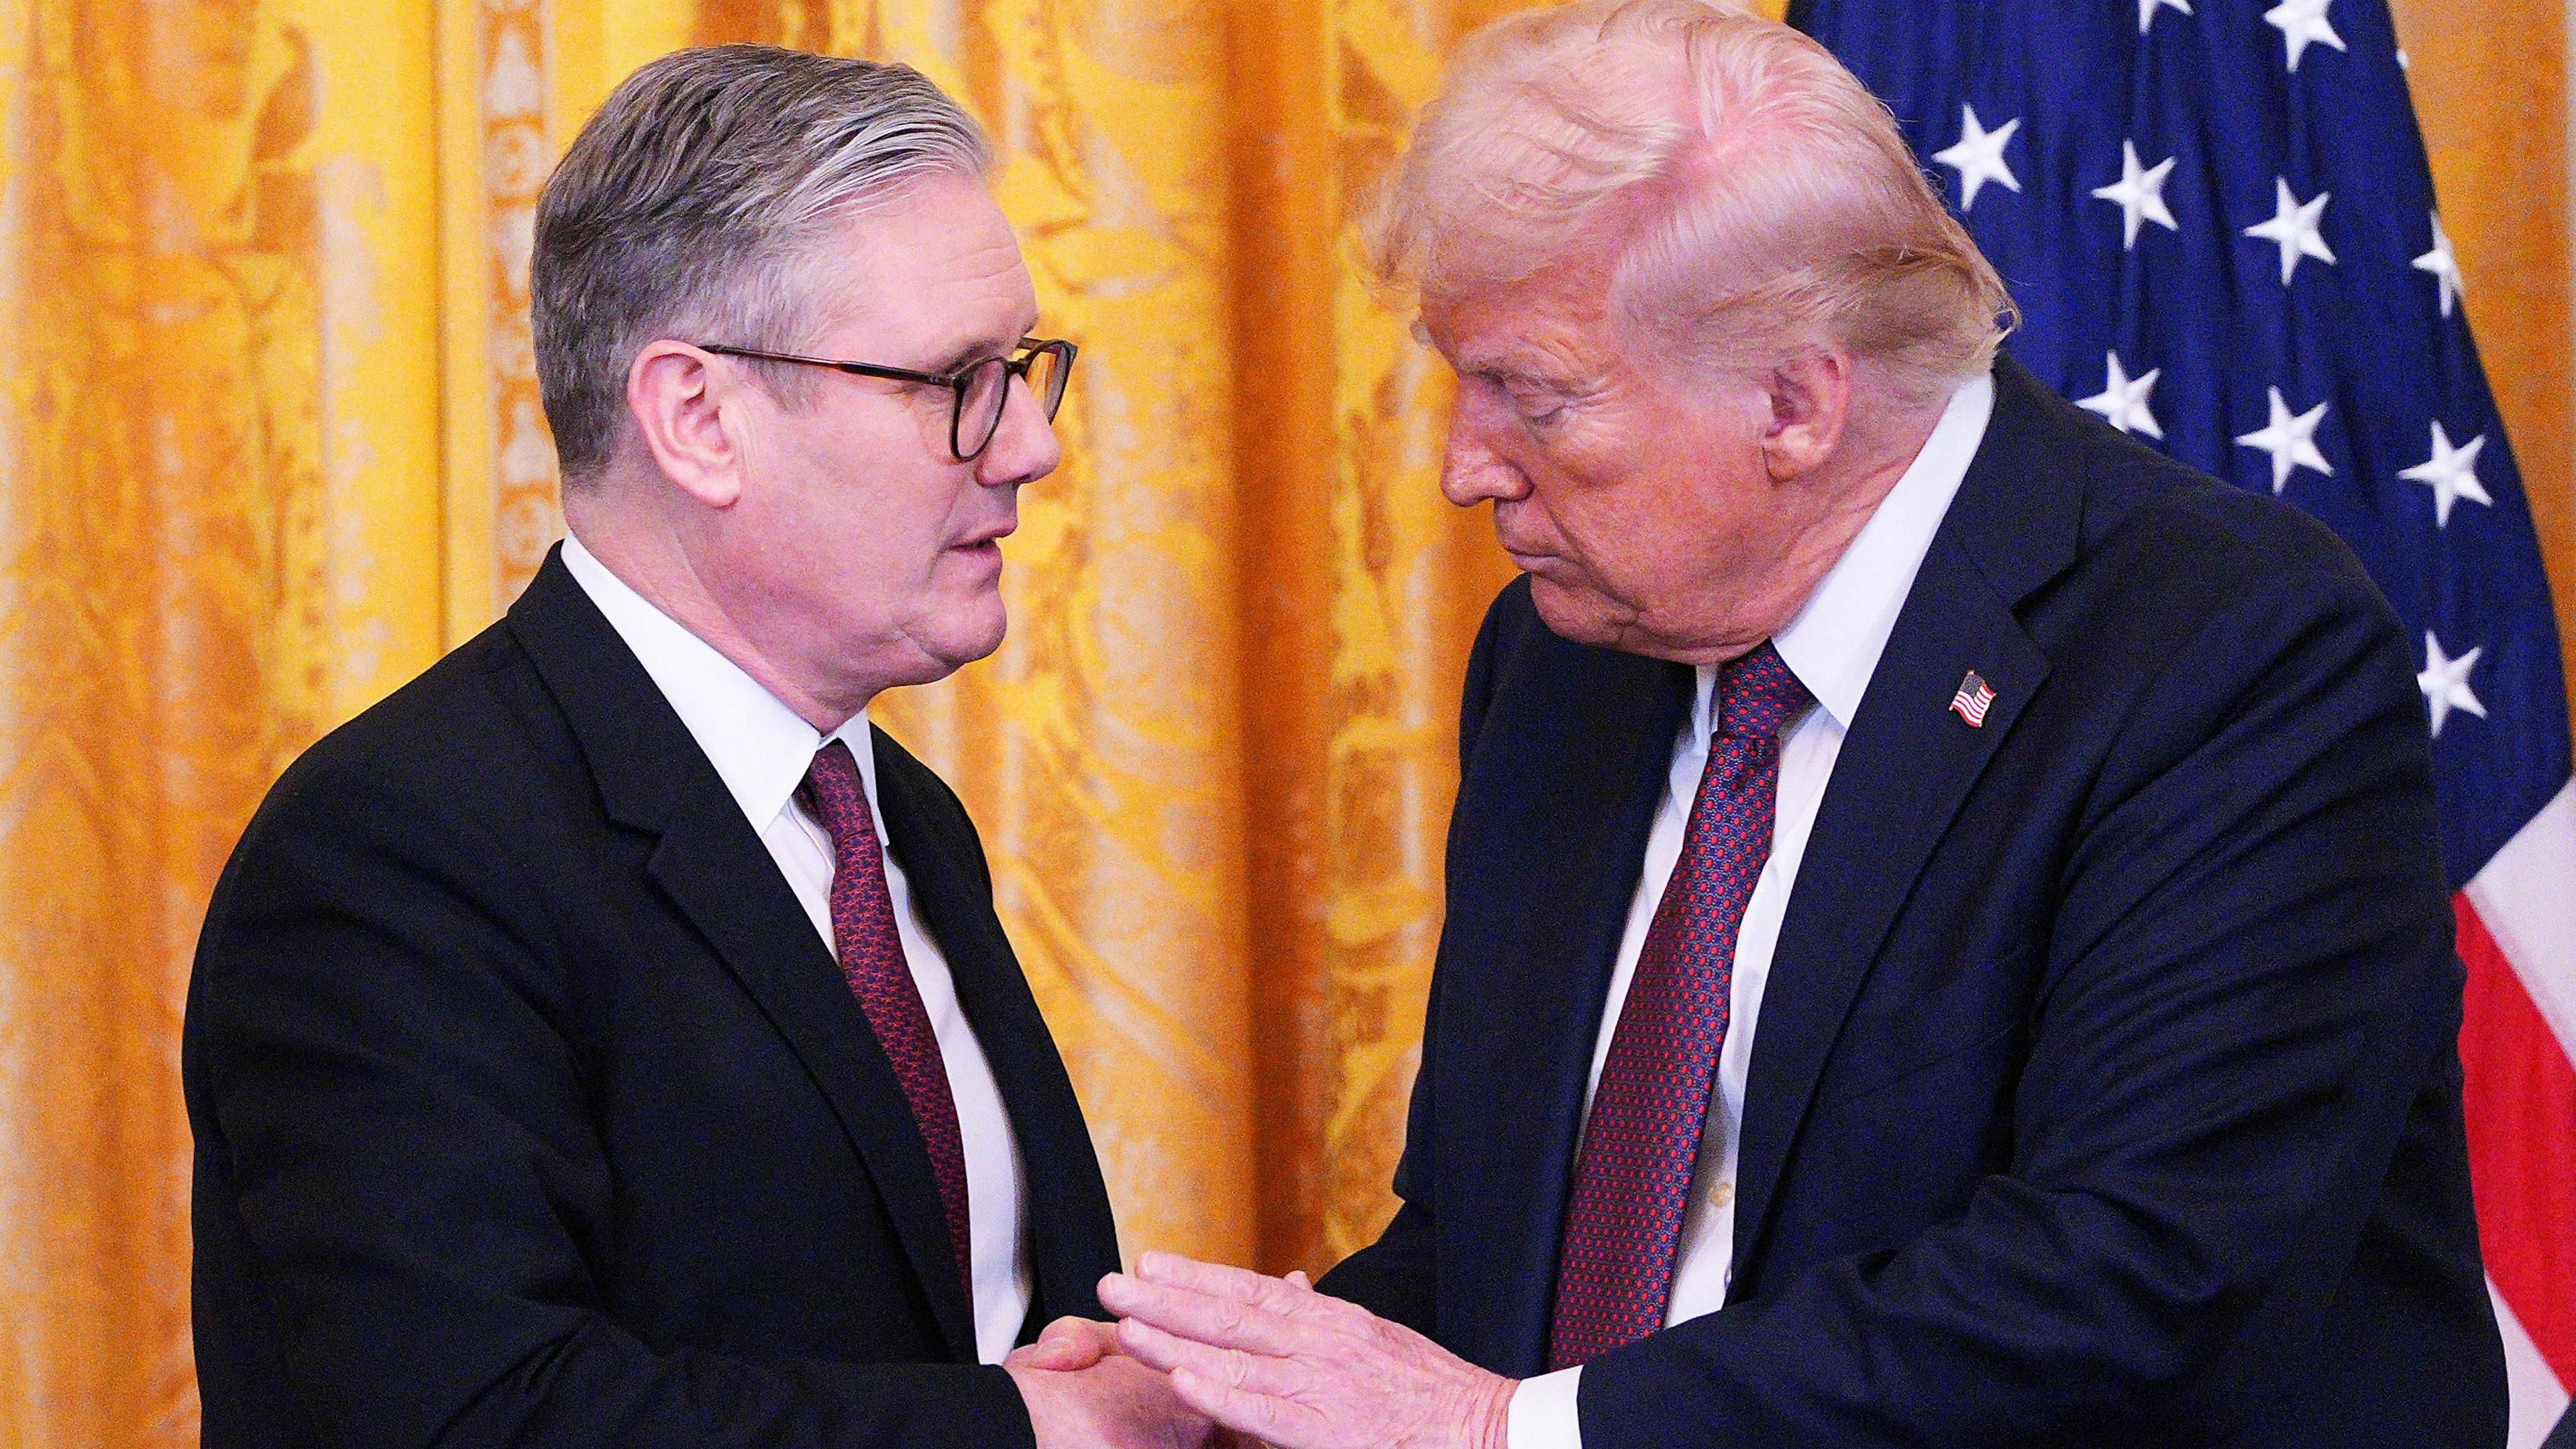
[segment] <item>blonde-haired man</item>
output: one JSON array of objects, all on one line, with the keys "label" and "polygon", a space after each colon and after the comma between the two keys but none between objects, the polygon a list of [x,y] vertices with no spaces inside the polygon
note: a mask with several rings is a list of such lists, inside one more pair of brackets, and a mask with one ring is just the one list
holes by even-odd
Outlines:
[{"label": "blonde-haired man", "polygon": [[2502,1369],[2470,1212],[2454,1041],[2460,1006],[2420,702],[2398,623],[2339,544],[2295,511],[2191,474],[2053,397],[1996,351],[2006,305],[1995,276],[1927,188],[1885,112],[1825,52],[1791,30],[1696,0],[1601,1],[1507,19],[1474,39],[1422,122],[1379,229],[1380,254],[1460,378],[1442,487],[1460,505],[1491,501],[1500,541],[1528,574],[1495,601],[1468,669],[1445,921],[1393,1223],[1318,1287],[1159,1256],[1101,1285],[1125,1350],[1170,1371],[1184,1400],[1283,1449],[1641,1449],[1645,1446],[2497,1445],[2504,1435]]}]

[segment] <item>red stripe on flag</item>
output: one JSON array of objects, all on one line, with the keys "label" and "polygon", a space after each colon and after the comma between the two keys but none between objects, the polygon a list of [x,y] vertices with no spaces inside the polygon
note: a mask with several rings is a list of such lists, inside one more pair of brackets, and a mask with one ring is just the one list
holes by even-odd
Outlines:
[{"label": "red stripe on flag", "polygon": [[2461,1048],[2470,1164],[2482,1248],[2489,1276],[2561,1382],[2576,1387],[2576,1070],[2509,962],[2464,894],[2455,898],[2459,952],[2467,968]]}]

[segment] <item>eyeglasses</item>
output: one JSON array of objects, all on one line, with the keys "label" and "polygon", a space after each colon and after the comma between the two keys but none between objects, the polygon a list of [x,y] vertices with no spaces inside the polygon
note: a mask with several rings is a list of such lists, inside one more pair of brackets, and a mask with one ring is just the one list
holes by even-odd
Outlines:
[{"label": "eyeglasses", "polygon": [[701,350],[714,354],[761,361],[826,368],[853,375],[950,388],[953,398],[950,439],[951,451],[960,462],[978,458],[997,432],[1008,399],[1010,378],[1022,378],[1051,424],[1061,404],[1078,348],[1070,341],[1022,338],[1017,355],[985,358],[954,374],[938,374],[874,364],[783,354],[725,345],[701,344]]}]

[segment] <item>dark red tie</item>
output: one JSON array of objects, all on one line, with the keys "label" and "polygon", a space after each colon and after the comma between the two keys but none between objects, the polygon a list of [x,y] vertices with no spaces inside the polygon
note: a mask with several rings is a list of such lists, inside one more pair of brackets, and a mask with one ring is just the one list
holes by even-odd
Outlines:
[{"label": "dark red tie", "polygon": [[1778,731],[1813,701],[1768,642],[1721,669],[1716,687],[1718,720],[1678,861],[1651,923],[1590,1109],[1561,1249],[1549,1358],[1551,1370],[1576,1366],[1662,1328],[1699,1145],[1729,1018],[1732,963],[1743,913],[1772,846],[1780,753]]},{"label": "dark red tie", "polygon": [[847,745],[835,739],[817,753],[797,796],[832,838],[835,860],[828,905],[842,971],[892,1065],[923,1138],[948,1225],[960,1280],[971,1306],[973,1299],[967,1178],[957,1111],[939,1044],[904,954],[895,920],[882,851],[857,764]]}]

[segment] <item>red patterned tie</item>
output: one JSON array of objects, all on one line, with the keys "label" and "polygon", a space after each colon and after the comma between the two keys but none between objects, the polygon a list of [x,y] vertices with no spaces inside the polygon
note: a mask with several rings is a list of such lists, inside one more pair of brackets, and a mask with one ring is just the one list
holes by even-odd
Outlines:
[{"label": "red patterned tie", "polygon": [[1728,1028],[1732,962],[1743,912],[1771,849],[1780,753],[1777,734],[1813,701],[1768,642],[1721,669],[1717,685],[1719,719],[1678,862],[1649,929],[1594,1097],[1583,1142],[1562,1245],[1549,1355],[1550,1369],[1573,1367],[1661,1329],[1717,1059]]},{"label": "red patterned tie", "polygon": [[944,1209],[962,1285],[973,1303],[967,1175],[957,1112],[939,1044],[904,955],[893,912],[882,852],[857,764],[847,745],[835,739],[818,751],[797,796],[832,838],[835,862],[828,903],[841,970],[892,1065],[921,1132]]}]

